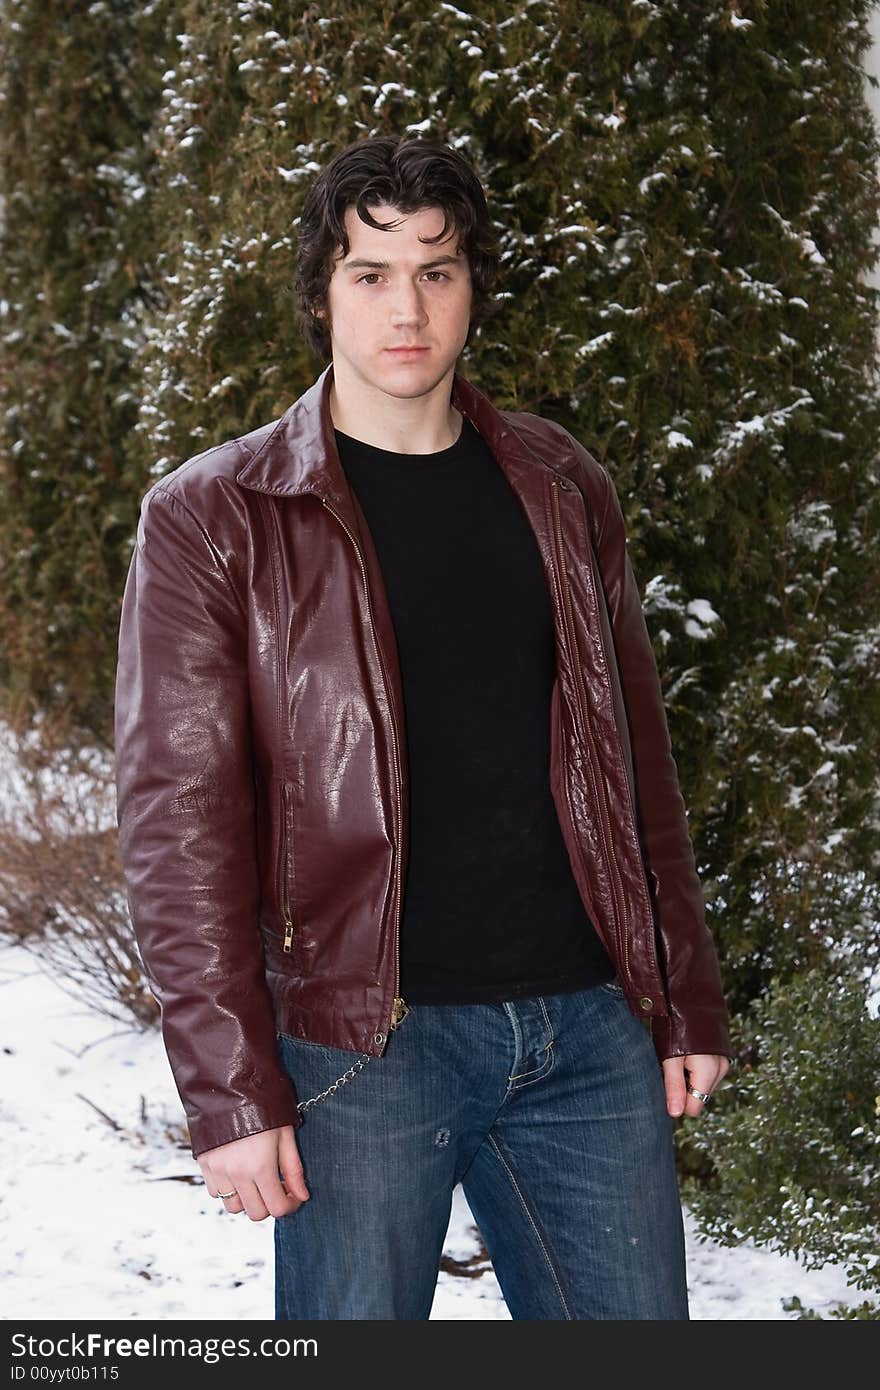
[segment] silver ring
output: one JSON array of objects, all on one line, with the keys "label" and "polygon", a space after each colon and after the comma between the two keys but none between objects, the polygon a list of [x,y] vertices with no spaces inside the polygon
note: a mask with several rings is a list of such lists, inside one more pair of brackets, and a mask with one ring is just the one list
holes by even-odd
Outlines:
[{"label": "silver ring", "polygon": [[686,1088],[689,1093],[699,1100],[704,1102],[709,1100],[711,1098],[710,1094],[705,1092],[694,1086],[688,1083]]},{"label": "silver ring", "polygon": [[216,1194],[218,1198],[231,1198],[237,1196],[237,1191],[233,1189],[232,1191],[227,1193],[219,1192]]}]

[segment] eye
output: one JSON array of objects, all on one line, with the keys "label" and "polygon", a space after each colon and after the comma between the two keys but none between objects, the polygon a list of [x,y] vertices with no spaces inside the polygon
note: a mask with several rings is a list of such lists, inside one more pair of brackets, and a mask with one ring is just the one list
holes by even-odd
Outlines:
[{"label": "eye", "polygon": [[[357,283],[363,283],[370,280],[374,281],[379,278],[378,272],[368,272],[358,278]],[[426,275],[438,276],[442,279],[450,280],[449,276],[443,272],[438,270],[425,272]]]}]

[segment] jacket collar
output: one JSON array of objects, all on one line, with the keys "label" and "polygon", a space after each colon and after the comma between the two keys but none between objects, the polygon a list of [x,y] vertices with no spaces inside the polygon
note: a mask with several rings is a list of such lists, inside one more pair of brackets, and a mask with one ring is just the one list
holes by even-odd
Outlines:
[{"label": "jacket collar", "polygon": [[[347,496],[347,482],[338,454],[328,400],[334,366],[330,362],[315,382],[287,409],[236,475],[238,485],[277,496],[286,497],[312,492],[332,500]],[[509,477],[519,475],[519,469],[565,471],[560,461],[536,453],[534,447],[527,445],[504,415],[470,382],[457,372],[453,374],[451,402],[478,430]],[[245,436],[237,442],[246,447],[249,439]]]}]

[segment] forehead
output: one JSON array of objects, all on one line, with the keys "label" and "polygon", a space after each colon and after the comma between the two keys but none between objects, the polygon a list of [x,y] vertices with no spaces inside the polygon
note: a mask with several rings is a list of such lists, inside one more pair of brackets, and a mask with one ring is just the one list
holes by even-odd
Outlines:
[{"label": "forehead", "polygon": [[451,217],[446,236],[440,241],[426,242],[420,238],[440,236],[444,222],[443,208],[432,206],[408,213],[390,204],[367,205],[369,212],[378,222],[393,225],[384,229],[371,227],[362,220],[354,206],[349,207],[345,214],[345,225],[349,240],[349,257],[362,254],[366,251],[378,252],[386,259],[391,252],[409,251],[423,259],[436,254],[460,254],[457,248],[457,229]]}]

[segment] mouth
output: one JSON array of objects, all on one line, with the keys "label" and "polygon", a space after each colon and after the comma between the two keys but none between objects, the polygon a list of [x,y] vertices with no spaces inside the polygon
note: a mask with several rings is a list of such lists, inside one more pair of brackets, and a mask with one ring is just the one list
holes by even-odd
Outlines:
[{"label": "mouth", "polygon": [[386,349],[387,352],[400,357],[407,356],[415,356],[428,351],[426,346],[404,346]]}]

